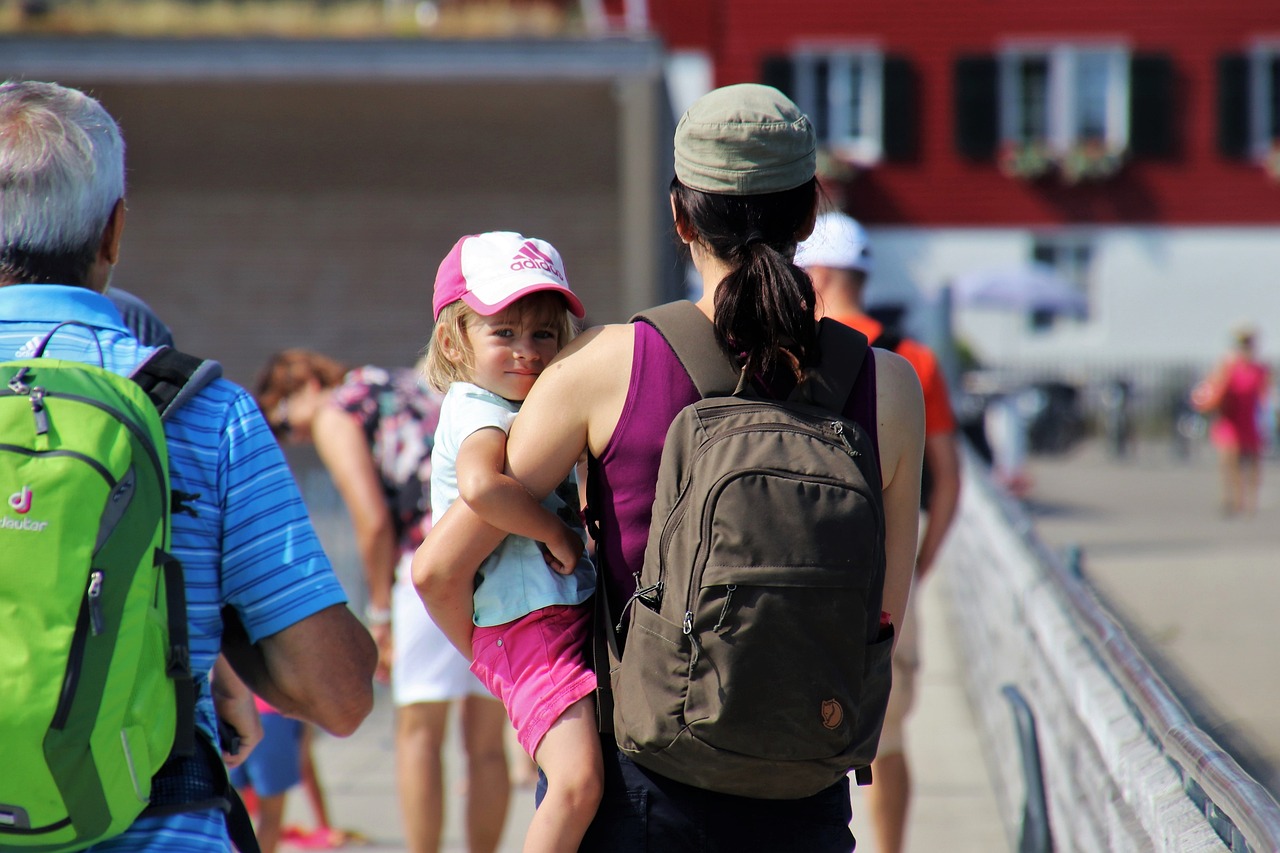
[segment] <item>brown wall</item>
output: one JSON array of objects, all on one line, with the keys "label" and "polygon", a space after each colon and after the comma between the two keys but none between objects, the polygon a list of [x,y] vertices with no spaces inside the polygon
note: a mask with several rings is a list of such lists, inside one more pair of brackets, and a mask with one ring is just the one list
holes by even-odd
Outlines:
[{"label": "brown wall", "polygon": [[314,347],[351,363],[411,364],[430,333],[430,287],[437,264],[459,235],[507,228],[551,240],[563,254],[570,280],[596,322],[622,319],[614,285],[619,276],[618,109],[610,82],[464,83],[191,82],[95,84],[91,81],[59,80],[91,90],[120,121],[127,144],[129,209],[123,254],[113,282],[147,299],[173,328],[180,348],[222,360],[229,378],[247,385],[270,352],[286,346]]}]

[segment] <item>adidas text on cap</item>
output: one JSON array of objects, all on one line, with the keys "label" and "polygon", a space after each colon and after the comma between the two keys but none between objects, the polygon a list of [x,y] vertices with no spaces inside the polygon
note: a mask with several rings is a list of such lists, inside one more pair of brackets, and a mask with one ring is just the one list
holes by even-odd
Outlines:
[{"label": "adidas text on cap", "polygon": [[499,231],[465,236],[456,243],[440,265],[435,279],[433,299],[433,318],[438,320],[443,308],[460,299],[479,315],[490,316],[499,313],[518,299],[535,292],[548,291],[561,293],[574,317],[582,318],[585,314],[582,303],[569,288],[560,254],[549,242],[512,232]]}]

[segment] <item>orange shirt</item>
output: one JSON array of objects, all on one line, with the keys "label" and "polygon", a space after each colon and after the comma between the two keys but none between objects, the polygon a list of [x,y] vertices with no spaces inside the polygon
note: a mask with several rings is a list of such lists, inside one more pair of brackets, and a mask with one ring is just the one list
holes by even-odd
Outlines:
[{"label": "orange shirt", "polygon": [[[896,351],[914,367],[922,386],[925,408],[925,437],[951,432],[955,431],[955,420],[946,383],[934,354],[927,346],[908,338],[903,338]],[[853,315],[839,316],[829,315],[833,319],[864,333],[873,345],[883,330],[883,325],[874,319],[864,315]]]}]

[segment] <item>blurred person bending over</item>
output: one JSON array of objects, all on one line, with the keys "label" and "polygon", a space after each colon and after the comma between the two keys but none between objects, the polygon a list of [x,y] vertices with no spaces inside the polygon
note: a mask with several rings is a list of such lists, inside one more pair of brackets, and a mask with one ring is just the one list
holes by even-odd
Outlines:
[{"label": "blurred person bending over", "polygon": [[259,404],[279,438],[313,443],[350,513],[370,595],[366,616],[379,648],[379,678],[390,677],[396,712],[395,736],[398,786],[408,849],[416,853],[432,853],[439,849],[444,817],[442,753],[450,704],[460,702],[462,736],[468,763],[467,836],[472,853],[491,853],[500,842],[510,789],[505,755],[506,711],[469,670],[469,664],[430,619],[411,582],[409,562],[431,525],[430,502],[431,456],[442,396],[428,389],[417,371],[366,366],[353,369],[317,352],[292,348],[272,356],[260,375],[256,389]]},{"label": "blurred person bending over", "polygon": [[[795,263],[809,271],[817,298],[817,316],[831,317],[864,333],[872,345],[895,351],[910,362],[921,381],[925,404],[924,488],[921,493],[924,515],[913,583],[921,582],[931,569],[943,539],[955,515],[960,491],[960,469],[954,417],[944,377],[932,351],[914,340],[893,335],[864,311],[864,290],[873,266],[868,236],[860,224],[844,213],[832,212],[819,216],[813,234],[798,246]],[[913,704],[915,675],[919,667],[919,613],[914,592],[909,598],[907,616],[894,653],[892,690],[867,798],[881,853],[899,853],[903,850],[911,788],[909,769],[905,754],[904,721]]]},{"label": "blurred person bending over", "polygon": [[[230,381],[217,378],[164,422],[173,490],[195,495],[172,520],[172,551],[184,568],[190,640],[190,660],[197,687],[196,725],[212,743],[218,743],[216,715],[242,720],[243,704],[210,686],[208,677],[220,649],[250,688],[287,714],[312,721],[338,735],[350,735],[371,710],[375,647],[367,632],[345,606],[345,596],[319,544],[288,467],[252,397]],[[90,363],[126,375],[154,352],[134,337],[105,293],[120,252],[125,220],[123,142],[117,125],[97,101],[76,90],[49,83],[11,82],[0,85],[0,351],[5,359],[27,357],[59,323],[74,322],[52,337],[45,353],[54,358]],[[118,851],[167,850],[186,852],[229,850],[227,823],[219,809],[139,818],[123,833],[90,849]],[[183,764],[182,772],[225,773],[194,758]]]}]

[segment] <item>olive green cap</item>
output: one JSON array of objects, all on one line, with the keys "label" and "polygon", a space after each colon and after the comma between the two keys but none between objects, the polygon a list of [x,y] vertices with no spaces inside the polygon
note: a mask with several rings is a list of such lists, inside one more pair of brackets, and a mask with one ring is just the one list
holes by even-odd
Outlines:
[{"label": "olive green cap", "polygon": [[675,169],[677,178],[688,187],[706,192],[731,195],[753,195],[785,191],[804,184],[814,176],[816,167],[816,136],[812,124],[793,102],[775,88],[758,84],[735,84],[714,90],[697,100],[682,117],[675,132]]}]

